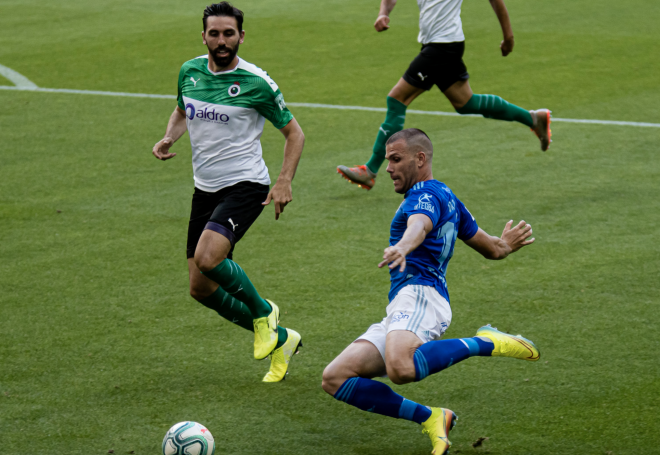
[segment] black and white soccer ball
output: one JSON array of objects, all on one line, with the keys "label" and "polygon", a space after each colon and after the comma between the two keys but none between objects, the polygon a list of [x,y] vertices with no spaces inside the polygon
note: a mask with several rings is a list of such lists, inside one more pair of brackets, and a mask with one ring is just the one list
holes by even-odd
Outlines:
[{"label": "black and white soccer ball", "polygon": [[171,427],[164,437],[162,448],[163,455],[213,455],[215,451],[214,439],[210,431],[204,426],[196,422],[188,421],[180,422]]}]

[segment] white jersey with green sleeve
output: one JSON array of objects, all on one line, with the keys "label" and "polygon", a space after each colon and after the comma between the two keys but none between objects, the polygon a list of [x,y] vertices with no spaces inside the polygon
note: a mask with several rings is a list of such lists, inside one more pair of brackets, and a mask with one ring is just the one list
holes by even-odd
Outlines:
[{"label": "white jersey with green sleeve", "polygon": [[268,170],[263,159],[260,141],[266,118],[278,129],[285,127],[293,118],[276,83],[263,70],[239,58],[238,64],[233,70],[217,73],[212,72],[208,66],[208,54],[191,60],[182,65],[178,81],[178,105],[186,114],[186,121],[192,148],[192,161],[195,186],[203,191],[214,192],[242,181],[270,184]]}]

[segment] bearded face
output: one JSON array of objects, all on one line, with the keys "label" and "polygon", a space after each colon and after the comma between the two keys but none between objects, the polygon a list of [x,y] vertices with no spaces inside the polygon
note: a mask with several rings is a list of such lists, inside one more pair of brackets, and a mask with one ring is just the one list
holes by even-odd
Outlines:
[{"label": "bearded face", "polygon": [[209,52],[212,57],[215,64],[220,67],[225,67],[229,66],[237,54],[239,47],[239,43],[238,42],[232,47],[228,44],[224,44],[220,45],[214,49],[209,48]]},{"label": "bearded face", "polygon": [[213,62],[215,67],[214,71],[222,70],[233,64],[238,52],[239,46],[243,42],[244,32],[238,30],[237,22],[234,17],[220,16],[211,16],[207,18],[206,24],[207,28],[203,33],[203,42],[207,46],[210,58]]}]

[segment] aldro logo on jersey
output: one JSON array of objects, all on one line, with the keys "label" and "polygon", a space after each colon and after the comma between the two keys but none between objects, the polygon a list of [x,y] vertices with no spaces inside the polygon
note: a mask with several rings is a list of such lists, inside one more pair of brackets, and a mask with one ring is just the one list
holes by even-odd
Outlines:
[{"label": "aldro logo on jersey", "polygon": [[197,118],[205,122],[210,122],[219,124],[228,125],[229,120],[229,116],[223,113],[217,112],[215,108],[211,109],[207,108],[196,110],[195,106],[191,103],[188,103],[185,110],[187,118],[190,120]]},{"label": "aldro logo on jersey", "polygon": [[431,197],[429,194],[425,193],[419,197],[418,203],[414,208],[414,210],[425,210],[431,212],[429,213],[434,213],[434,207],[431,202]]},{"label": "aldro logo on jersey", "polygon": [[238,82],[235,82],[234,84],[230,86],[228,90],[228,94],[232,97],[237,97],[235,96],[239,95],[241,90],[240,85]]}]

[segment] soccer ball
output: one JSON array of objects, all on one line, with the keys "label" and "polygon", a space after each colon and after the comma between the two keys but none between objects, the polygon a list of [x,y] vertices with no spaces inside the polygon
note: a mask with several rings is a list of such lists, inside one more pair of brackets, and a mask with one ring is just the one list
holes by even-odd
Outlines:
[{"label": "soccer ball", "polygon": [[204,426],[196,422],[188,421],[178,423],[171,427],[164,437],[162,448],[163,455],[213,455],[215,450],[215,446],[213,437],[209,430]]}]

